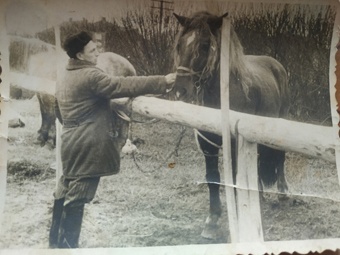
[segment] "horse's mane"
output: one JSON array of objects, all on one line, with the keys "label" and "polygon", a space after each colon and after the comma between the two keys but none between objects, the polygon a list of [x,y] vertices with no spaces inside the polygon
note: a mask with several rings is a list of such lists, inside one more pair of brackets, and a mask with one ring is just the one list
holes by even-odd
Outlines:
[{"label": "horse's mane", "polygon": [[[214,34],[210,29],[207,21],[213,17],[218,17],[213,15],[207,12],[203,11],[194,14],[191,19],[190,23],[183,27],[182,31],[178,34],[175,45],[177,45],[179,38],[188,32],[193,30],[206,31],[210,41],[211,46],[216,48],[216,51],[213,53],[210,52],[204,72],[212,76],[214,71],[217,70],[219,71],[220,65],[220,54],[221,44],[220,46],[221,38],[221,29],[218,29],[218,32]],[[250,85],[252,80],[251,77],[251,73],[248,69],[245,62],[245,57],[243,48],[237,35],[233,28],[231,26],[230,39],[230,53],[229,57],[230,65],[230,74],[240,81],[242,87],[245,94],[248,95]],[[199,42],[197,42],[193,48],[193,57],[197,56],[198,52]],[[177,52],[175,49],[175,64],[177,67],[179,57]]]},{"label": "horse's mane", "polygon": [[229,53],[230,67],[230,71],[231,75],[234,75],[236,79],[238,79],[247,98],[248,98],[249,90],[250,85],[251,87],[252,79],[252,72],[247,68],[246,64],[244,51],[240,41],[236,33],[232,27],[231,26],[230,35],[230,49]]}]

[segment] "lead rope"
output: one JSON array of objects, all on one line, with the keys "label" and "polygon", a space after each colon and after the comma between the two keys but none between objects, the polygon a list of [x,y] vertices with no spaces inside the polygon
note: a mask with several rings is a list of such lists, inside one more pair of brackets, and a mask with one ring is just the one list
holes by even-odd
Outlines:
[{"label": "lead rope", "polygon": [[133,123],[133,122],[138,123],[146,124],[158,122],[160,120],[158,120],[154,118],[148,121],[144,121],[133,119],[130,118],[124,111],[120,110],[115,110],[115,111],[120,118],[128,122]]},{"label": "lead rope", "polygon": [[[186,131],[186,127],[185,126],[181,126],[181,131],[178,137],[178,140],[176,144],[175,145],[173,150],[167,154],[164,160],[162,160],[163,162],[159,164],[160,165],[153,169],[155,170],[148,171],[144,170],[137,161],[136,155],[138,155],[138,150],[134,151],[132,151],[132,155],[134,162],[136,166],[141,172],[146,173],[152,173],[161,168],[167,162],[169,158],[175,154],[177,157],[179,147]],[[171,162],[167,165],[171,168],[173,168],[168,165],[174,164]],[[132,128],[131,126],[130,132],[132,133]]]},{"label": "lead rope", "polygon": [[[204,156],[218,156],[219,154],[212,155],[210,154],[205,153],[200,146],[198,140],[198,136],[202,138],[205,141],[211,145],[219,149],[223,149],[223,147],[211,141],[207,138],[199,131],[196,129],[194,129],[195,138],[198,148],[200,148]],[[236,141],[235,144],[236,148],[235,149],[237,154],[238,150],[238,138],[239,134],[238,129],[239,121],[241,120],[237,120],[235,126],[235,137]]]},{"label": "lead rope", "polygon": [[[143,170],[141,166],[139,165],[137,161],[136,156],[138,153],[138,149],[132,142],[132,123],[150,124],[153,123],[160,121],[161,120],[153,119],[150,121],[139,121],[129,117],[124,111],[119,110],[115,110],[115,111],[120,118],[128,122],[129,122],[128,133],[128,137],[125,145],[123,146],[122,151],[127,151],[122,153],[127,154],[131,154],[133,158],[134,162],[136,166],[141,172],[146,173],[150,173],[155,171],[156,170],[161,168],[164,164],[164,163],[160,163],[160,164],[156,169],[151,171],[147,171]],[[178,149],[186,131],[186,127],[182,126],[181,127],[181,131],[179,135],[178,140],[173,150],[170,153],[169,152],[164,160],[165,163],[172,155],[178,155]],[[169,165],[171,164],[173,163],[169,163]]]},{"label": "lead rope", "polygon": [[196,129],[194,129],[195,138],[198,149],[199,147],[201,151],[204,156],[208,156],[213,157],[219,156],[219,153],[215,154],[211,155],[213,154],[208,154],[203,151],[198,141],[198,136],[211,145],[219,149],[223,149],[221,148],[223,147],[211,141],[207,138],[199,131]]}]

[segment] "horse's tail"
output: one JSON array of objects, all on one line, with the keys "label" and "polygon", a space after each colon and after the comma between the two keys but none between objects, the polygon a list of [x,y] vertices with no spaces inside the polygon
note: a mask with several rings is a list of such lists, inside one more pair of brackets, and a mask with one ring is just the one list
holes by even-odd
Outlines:
[{"label": "horse's tail", "polygon": [[263,145],[259,145],[258,148],[259,157],[258,158],[258,171],[259,177],[262,182],[266,187],[271,186],[277,181],[278,177],[278,168],[284,163],[285,157],[285,152],[283,151],[277,150]]}]

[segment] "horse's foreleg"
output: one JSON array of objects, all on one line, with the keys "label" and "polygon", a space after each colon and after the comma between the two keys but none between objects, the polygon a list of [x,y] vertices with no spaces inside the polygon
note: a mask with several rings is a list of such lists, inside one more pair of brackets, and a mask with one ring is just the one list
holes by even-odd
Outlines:
[{"label": "horse's foreleg", "polygon": [[54,100],[55,100],[53,96],[45,94],[37,93],[37,96],[39,103],[41,115],[41,126],[38,132],[37,142],[36,143],[42,145],[40,146],[44,146],[49,139],[51,139],[53,143],[53,146],[55,146],[56,133],[55,128],[55,120],[56,118],[54,110]]},{"label": "horse's foreleg", "polygon": [[205,227],[201,235],[206,238],[212,239],[216,239],[219,234],[219,228],[218,221],[221,215],[222,210],[221,208],[221,204],[219,192],[220,184],[220,174],[218,168],[218,156],[205,156],[206,166],[206,179],[208,183],[209,192],[210,196],[210,213],[205,223]]},{"label": "horse's foreleg", "polygon": [[41,116],[41,126],[37,133],[38,133],[36,144],[40,144],[43,147],[48,139],[48,128],[45,120],[46,112],[44,105],[44,102],[42,94],[38,93],[37,92],[37,96],[39,104]]},{"label": "horse's foreleg", "polygon": [[284,170],[285,156],[285,152],[283,151],[278,151],[277,154],[277,187],[280,194],[279,198],[282,199],[283,199],[287,198],[286,194],[288,190],[288,185],[285,176]]},{"label": "horse's foreleg", "polygon": [[221,137],[210,133],[202,132],[198,132],[196,138],[198,143],[201,150],[205,154],[206,172],[206,180],[208,184],[209,191],[210,205],[210,212],[208,217],[206,220],[205,227],[201,235],[206,238],[212,239],[216,239],[220,235],[219,233],[220,229],[218,223],[222,211],[219,191],[220,187],[220,175],[218,167],[218,160],[219,146],[221,145],[222,141]]}]

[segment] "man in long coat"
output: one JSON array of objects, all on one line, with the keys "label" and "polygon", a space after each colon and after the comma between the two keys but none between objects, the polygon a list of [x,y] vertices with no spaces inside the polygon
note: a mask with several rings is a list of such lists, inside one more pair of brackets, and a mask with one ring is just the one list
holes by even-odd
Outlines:
[{"label": "man in long coat", "polygon": [[58,182],[57,188],[54,194],[55,199],[53,208],[52,225],[50,230],[49,243],[50,248],[77,248],[84,210],[84,205],[93,199],[101,176],[106,176],[118,173],[120,168],[120,151],[122,146],[120,130],[115,123],[110,106],[110,100],[114,98],[127,97],[133,97],[145,94],[157,94],[164,93],[171,88],[175,78],[174,73],[166,76],[130,77],[117,77],[109,76],[96,67],[97,58],[99,54],[95,44],[88,33],[81,32],[70,37],[65,41],[64,48],[70,58],[66,69],[65,76],[56,88],[56,98],[58,103],[59,115],[63,125],[63,129],[61,137],[61,156],[63,168],[63,174]]}]

